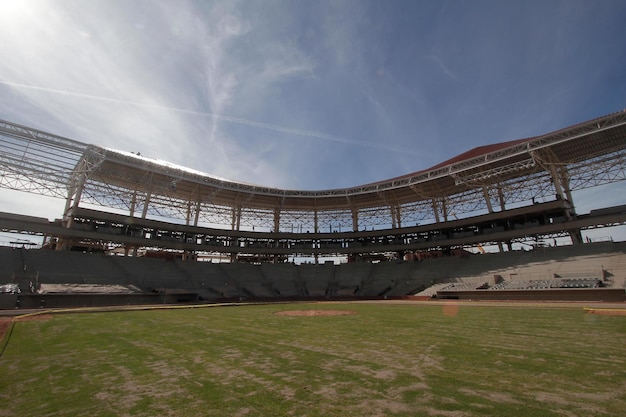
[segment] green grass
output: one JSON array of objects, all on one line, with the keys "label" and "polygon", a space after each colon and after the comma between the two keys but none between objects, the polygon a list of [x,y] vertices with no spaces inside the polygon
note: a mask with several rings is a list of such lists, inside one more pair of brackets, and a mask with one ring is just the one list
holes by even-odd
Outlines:
[{"label": "green grass", "polygon": [[[48,320],[17,322],[0,362],[0,416],[404,416],[618,416],[626,409],[626,317],[587,315],[579,308],[464,307],[450,310],[438,305],[421,305],[352,303],[348,304],[295,304],[57,315]],[[354,315],[330,317],[283,317],[274,312],[297,309],[340,309],[357,311]]]}]

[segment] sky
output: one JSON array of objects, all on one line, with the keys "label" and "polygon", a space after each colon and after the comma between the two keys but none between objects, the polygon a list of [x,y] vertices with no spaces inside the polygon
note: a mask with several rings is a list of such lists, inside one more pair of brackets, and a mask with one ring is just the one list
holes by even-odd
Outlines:
[{"label": "sky", "polygon": [[[472,1],[368,0],[194,0],[0,0],[0,118],[91,144],[140,154],[232,180],[287,189],[323,190],[366,184],[426,169],[477,146],[540,135],[626,108],[626,2],[622,0],[476,0]],[[59,217],[63,201],[39,208],[35,201],[41,197],[0,190],[0,210]],[[613,204],[626,204],[624,195],[591,190],[576,201],[585,209],[607,199]]]}]

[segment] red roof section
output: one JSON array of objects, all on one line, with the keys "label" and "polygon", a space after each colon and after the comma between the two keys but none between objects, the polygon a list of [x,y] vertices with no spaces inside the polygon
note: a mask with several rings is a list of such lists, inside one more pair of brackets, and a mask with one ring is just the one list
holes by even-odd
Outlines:
[{"label": "red roof section", "polygon": [[530,141],[535,138],[524,138],[526,139],[521,139],[481,146],[474,148],[448,160],[438,164],[424,171],[434,170],[439,168],[483,155],[513,146]]},{"label": "red roof section", "polygon": [[[405,175],[400,176],[386,181],[380,181],[381,183],[413,176],[425,172],[470,159],[509,147],[528,142],[529,142],[541,136],[538,136],[533,137],[502,142],[489,145],[479,146],[429,168]],[[561,129],[555,131],[547,134],[547,135],[585,125],[595,121],[600,120],[612,115],[616,115],[620,113],[626,112],[626,109],[612,113],[606,116],[602,116]]]},{"label": "red roof section", "polygon": [[535,137],[520,139],[476,147],[452,158],[428,168],[408,174],[386,180],[373,183],[373,184],[384,183],[405,178],[414,176],[429,171],[438,169],[442,167],[460,162],[503,149],[533,140]]}]

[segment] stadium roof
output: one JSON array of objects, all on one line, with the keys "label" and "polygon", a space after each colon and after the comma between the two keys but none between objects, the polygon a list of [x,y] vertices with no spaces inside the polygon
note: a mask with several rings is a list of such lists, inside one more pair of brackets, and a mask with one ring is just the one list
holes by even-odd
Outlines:
[{"label": "stadium roof", "polygon": [[[477,147],[432,167],[388,180],[345,188],[325,190],[287,190],[227,180],[175,165],[129,153],[86,144],[7,122],[0,122],[0,187],[18,189],[66,198],[82,181],[84,185],[83,200],[94,204],[131,211],[136,199],[172,209],[183,219],[192,205],[224,213],[232,209],[244,209],[261,211],[271,218],[271,213],[300,212],[316,213],[325,211],[330,212],[389,211],[389,207],[426,206],[432,211],[431,200],[442,201],[470,193],[471,197],[458,197],[463,204],[472,199],[468,208],[455,208],[458,214],[484,204],[484,189],[508,186],[514,193],[525,187],[538,187],[533,196],[555,194],[551,183],[552,167],[567,168],[569,179],[575,181],[573,188],[583,188],[600,184],[595,178],[602,177],[600,181],[611,182],[624,179],[624,152],[626,148],[626,109],[540,136]],[[527,199],[528,193],[508,200]]]},{"label": "stadium roof", "polygon": [[626,112],[622,111],[541,136],[477,147],[430,168],[399,177],[368,184],[339,189],[313,191],[280,189],[226,180],[169,164],[164,165],[156,161],[130,154],[107,150],[106,157],[96,173],[104,179],[113,180],[117,185],[133,189],[141,183],[147,172],[153,173],[150,181],[171,184],[170,178],[175,178],[177,192],[183,197],[194,195],[208,195],[215,201],[230,205],[244,204],[250,206],[263,208],[304,209],[334,209],[344,207],[365,207],[378,205],[386,201],[400,204],[425,197],[456,194],[469,187],[464,179],[475,178],[477,174],[499,169],[499,174],[491,182],[506,179],[514,172],[516,176],[531,172],[543,161],[559,164],[571,164],[624,149],[626,145]]}]

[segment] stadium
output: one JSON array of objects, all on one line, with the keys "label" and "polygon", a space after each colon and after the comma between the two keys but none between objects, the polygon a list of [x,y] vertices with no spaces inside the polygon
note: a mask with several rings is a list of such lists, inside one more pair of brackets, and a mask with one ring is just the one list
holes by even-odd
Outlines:
[{"label": "stadium", "polygon": [[[575,211],[575,191],[625,180],[626,110],[540,136],[478,147],[425,170],[364,186],[322,191],[283,190],[229,181],[132,153],[102,148],[7,122],[0,122],[0,187],[65,200],[65,208],[56,221],[17,213],[0,213],[0,230],[21,237],[0,249],[2,289],[0,319],[0,394],[3,416],[43,415],[310,416],[583,416],[616,416],[624,410],[624,301],[626,274],[626,242],[584,237],[587,231],[626,224],[626,206],[602,207],[583,214]],[[26,243],[39,238],[42,245]]]},{"label": "stadium", "polygon": [[407,299],[540,300],[625,301],[626,243],[583,239],[585,230],[626,224],[626,206],[606,207],[578,214],[573,196],[578,191],[625,180],[626,110],[539,136],[477,147],[427,169],[365,185],[318,191],[279,189],[231,181],[133,153],[95,146],[5,121],[0,122],[0,187],[63,199],[66,207],[55,221],[13,213],[0,213],[0,231],[41,237],[42,247],[30,249],[17,240],[13,246],[0,248],[3,308],[21,308],[244,301]]}]

